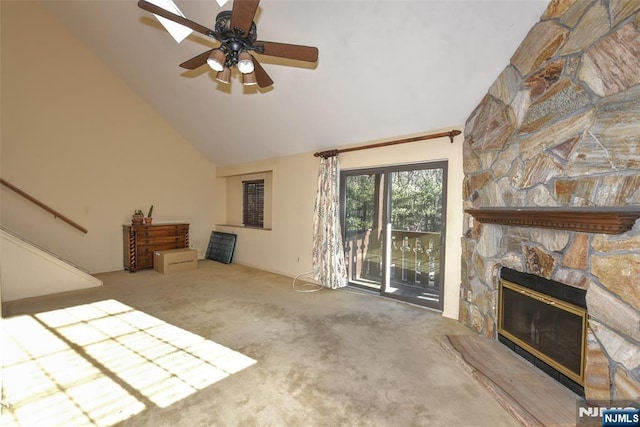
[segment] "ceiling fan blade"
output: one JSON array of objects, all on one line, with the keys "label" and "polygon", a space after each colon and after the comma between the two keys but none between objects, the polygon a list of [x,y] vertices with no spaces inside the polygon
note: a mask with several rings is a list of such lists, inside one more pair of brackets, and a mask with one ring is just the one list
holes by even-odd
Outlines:
[{"label": "ceiling fan blade", "polygon": [[197,23],[168,11],[145,0],[138,0],[138,6],[142,9],[180,24],[209,37],[219,40],[214,31]]},{"label": "ceiling fan blade", "polygon": [[255,16],[257,9],[260,0],[234,0],[232,11],[230,27],[231,29],[240,28],[244,34],[248,34],[251,25]]},{"label": "ceiling fan blade", "polygon": [[215,49],[211,49],[200,54],[180,64],[180,67],[191,70],[198,68],[206,63],[211,53]]},{"label": "ceiling fan blade", "polygon": [[252,58],[254,65],[254,71],[256,76],[256,80],[259,87],[264,88],[272,85],[273,81],[262,67],[255,57],[254,58],[252,54]]},{"label": "ceiling fan blade", "polygon": [[262,41],[256,41],[253,46],[258,46],[262,45],[264,48],[263,54],[265,55],[303,61],[310,62],[316,62],[318,58],[318,49],[314,47],[281,43]]}]

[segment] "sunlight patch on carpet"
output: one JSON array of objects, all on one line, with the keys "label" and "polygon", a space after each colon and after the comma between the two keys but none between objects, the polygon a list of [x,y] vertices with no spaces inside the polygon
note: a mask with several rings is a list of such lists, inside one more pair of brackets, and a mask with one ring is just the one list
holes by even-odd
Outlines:
[{"label": "sunlight patch on carpet", "polygon": [[151,406],[166,407],[256,363],[255,360],[205,338],[175,326],[114,300],[104,301],[30,315],[13,317],[2,321],[2,404],[0,422],[2,426],[81,425],[111,426],[134,416]]}]

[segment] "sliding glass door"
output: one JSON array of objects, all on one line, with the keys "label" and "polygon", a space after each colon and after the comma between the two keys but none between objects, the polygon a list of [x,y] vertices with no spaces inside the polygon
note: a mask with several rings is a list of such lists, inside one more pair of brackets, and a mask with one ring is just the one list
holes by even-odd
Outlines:
[{"label": "sliding glass door", "polygon": [[366,288],[381,290],[383,274],[384,240],[385,227],[383,222],[384,216],[379,204],[383,201],[382,194],[384,175],[380,173],[341,174],[341,196],[342,204],[340,212],[344,212],[342,225],[345,254],[350,283]]},{"label": "sliding glass door", "polygon": [[443,278],[446,205],[446,161],[416,165],[347,171],[341,171],[341,212],[348,272],[350,285],[370,289],[385,295],[442,310],[442,288]]}]

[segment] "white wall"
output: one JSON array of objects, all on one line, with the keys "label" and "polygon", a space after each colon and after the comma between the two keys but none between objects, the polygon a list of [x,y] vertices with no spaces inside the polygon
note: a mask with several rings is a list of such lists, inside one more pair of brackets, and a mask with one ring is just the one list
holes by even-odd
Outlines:
[{"label": "white wall", "polygon": [[61,26],[37,2],[0,2],[2,9],[1,141],[1,169],[3,178],[88,229],[87,235],[78,231],[5,188],[0,189],[2,226],[93,273],[123,269],[122,224],[129,222],[134,209],[146,210],[153,204],[155,222],[184,221],[191,223],[190,240],[200,257],[204,256],[215,218],[224,216],[224,203],[216,203],[216,197],[224,197],[223,181],[216,179],[215,167],[113,74],[90,52]]},{"label": "white wall", "polygon": [[[2,301],[2,288],[3,284],[2,273],[2,268],[0,265],[0,301]],[[0,327],[2,327],[2,304],[0,304]],[[1,161],[2,146],[2,139],[0,136],[0,159]],[[2,97],[2,85],[0,79],[0,100]],[[0,6],[0,24],[2,21],[2,9]],[[0,53],[0,71],[2,68],[2,56]],[[0,355],[0,366],[4,366],[2,358]],[[1,162],[0,160],[0,178],[2,175],[2,171]],[[0,196],[0,214],[1,212],[2,200]],[[0,246],[0,259],[2,259],[2,250]],[[0,122],[2,119],[1,108],[0,110]],[[0,47],[2,39],[0,35]],[[1,30],[1,24],[0,27]],[[1,71],[0,72],[1,77]]]},{"label": "white wall", "polygon": [[9,301],[49,294],[102,286],[102,281],[15,237],[0,229],[0,251],[2,255],[0,262],[1,269],[0,274],[4,289],[2,296],[2,301]]},{"label": "white wall", "polygon": [[[239,263],[290,276],[311,271],[312,225],[319,159],[314,157],[312,153],[298,155],[218,168],[218,177],[232,176],[266,170],[273,170],[272,230],[259,230],[217,225],[216,230],[238,234],[238,239],[234,261]],[[457,136],[453,144],[446,138],[422,141],[387,147],[340,154],[340,168],[351,169],[431,161],[448,160],[447,233],[443,316],[458,318],[462,224],[463,217],[462,198],[462,136]],[[453,128],[446,128],[432,132],[448,131]],[[381,141],[368,141],[361,144],[375,143]],[[463,129],[458,125],[454,129]]]},{"label": "white wall", "polygon": [[237,234],[238,238],[234,261],[243,264],[290,276],[309,271],[311,265],[312,217],[314,205],[318,161],[310,154],[304,154],[239,165],[218,168],[218,177],[230,176],[233,181],[237,175],[248,175],[257,171],[272,170],[271,215],[271,230],[266,230],[218,225],[215,230]]}]

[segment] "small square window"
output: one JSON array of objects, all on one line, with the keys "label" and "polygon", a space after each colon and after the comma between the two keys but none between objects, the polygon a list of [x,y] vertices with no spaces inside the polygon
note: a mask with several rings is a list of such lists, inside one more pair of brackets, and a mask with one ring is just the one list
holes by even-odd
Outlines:
[{"label": "small square window", "polygon": [[259,227],[263,227],[264,223],[264,180],[243,181],[243,226]]}]

